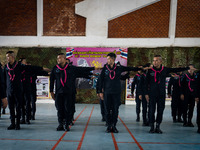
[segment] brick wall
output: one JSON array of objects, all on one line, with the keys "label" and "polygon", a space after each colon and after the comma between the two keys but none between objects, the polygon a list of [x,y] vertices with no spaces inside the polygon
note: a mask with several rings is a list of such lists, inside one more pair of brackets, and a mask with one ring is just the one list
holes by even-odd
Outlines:
[{"label": "brick wall", "polygon": [[85,36],[86,20],[84,17],[79,16],[75,14],[75,4],[84,0],[44,0],[44,35],[47,36]]},{"label": "brick wall", "polygon": [[125,15],[110,21],[109,20],[108,27],[108,37],[111,38],[151,38],[158,37],[162,38],[164,37],[168,37],[169,25],[169,20],[170,4],[170,0],[163,0],[161,1],[153,4],[138,10]]},{"label": "brick wall", "polygon": [[[161,1],[146,7],[130,13],[112,20],[108,22],[108,37],[111,38],[167,38],[169,29],[170,1],[172,0],[161,0]],[[43,0],[44,6],[44,10],[43,15],[44,19],[43,26],[43,36],[86,36],[86,18],[79,16],[75,14],[75,4],[84,0]],[[0,0],[0,35],[20,35],[37,36],[37,0]],[[176,37],[200,37],[200,0],[178,0],[177,16],[176,31]]]},{"label": "brick wall", "polygon": [[37,6],[36,0],[1,0],[0,3],[0,35],[37,35],[37,10],[36,6]]},{"label": "brick wall", "polygon": [[176,37],[200,37],[200,0],[178,0],[177,16],[176,31]]}]

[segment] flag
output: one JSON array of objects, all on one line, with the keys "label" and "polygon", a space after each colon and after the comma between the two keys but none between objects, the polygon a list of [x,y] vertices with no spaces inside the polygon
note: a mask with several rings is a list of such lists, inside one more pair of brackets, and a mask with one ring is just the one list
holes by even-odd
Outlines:
[{"label": "flag", "polygon": [[119,49],[120,53],[121,51],[120,57],[126,59],[127,59],[128,55],[128,51],[125,47],[125,49]]},{"label": "flag", "polygon": [[69,60],[69,58],[73,57],[73,53],[74,49],[67,49],[66,52],[66,58],[68,58]]}]

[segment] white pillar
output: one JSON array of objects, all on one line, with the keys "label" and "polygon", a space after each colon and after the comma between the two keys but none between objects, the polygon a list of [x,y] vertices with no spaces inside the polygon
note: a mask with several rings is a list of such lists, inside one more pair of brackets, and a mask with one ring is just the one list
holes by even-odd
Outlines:
[{"label": "white pillar", "polygon": [[169,35],[168,35],[170,39],[174,41],[175,38],[176,26],[177,10],[177,0],[171,0],[170,8],[170,12],[169,25]]},{"label": "white pillar", "polygon": [[37,0],[37,36],[39,37],[43,36],[43,0]]}]

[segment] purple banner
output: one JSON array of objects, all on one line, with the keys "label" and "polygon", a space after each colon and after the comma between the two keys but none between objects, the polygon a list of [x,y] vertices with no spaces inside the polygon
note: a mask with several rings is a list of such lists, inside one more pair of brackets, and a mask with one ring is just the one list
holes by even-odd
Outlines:
[{"label": "purple banner", "polygon": [[126,48],[92,48],[82,47],[78,47],[76,48],[67,48],[66,51],[66,58],[68,58],[74,63],[72,64],[76,66],[97,67],[103,67],[107,62],[107,61],[106,57],[108,53],[112,52],[116,54],[117,55],[116,62],[120,61],[121,65],[127,66],[128,49]]},{"label": "purple banner", "polygon": [[[107,62],[107,54],[111,52],[115,53],[117,55],[116,62],[116,63],[119,61],[121,65],[126,66],[127,66],[128,49],[126,48],[95,48],[79,47],[75,48],[70,47],[66,48],[66,58],[70,59],[70,61],[74,63],[72,64],[76,66],[89,67],[103,67]],[[93,76],[93,78],[91,79],[87,79],[79,78],[76,82],[76,87],[81,89],[96,88],[96,86],[97,76]],[[99,71],[96,71],[92,72],[96,74],[96,75],[100,73],[100,69]]]}]

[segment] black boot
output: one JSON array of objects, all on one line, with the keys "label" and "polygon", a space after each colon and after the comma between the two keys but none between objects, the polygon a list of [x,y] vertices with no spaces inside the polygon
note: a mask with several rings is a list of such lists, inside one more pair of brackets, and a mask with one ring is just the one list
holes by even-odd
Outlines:
[{"label": "black boot", "polygon": [[117,126],[112,126],[112,130],[114,133],[118,133],[119,132],[116,127]]},{"label": "black boot", "polygon": [[64,131],[64,128],[62,124],[59,124],[58,128],[57,126],[57,131]]},{"label": "black boot", "polygon": [[18,130],[22,129],[20,128],[20,124],[16,124],[16,125],[15,129]]},{"label": "black boot", "polygon": [[178,122],[181,123],[183,123],[183,119],[182,121],[181,116],[178,117]]},{"label": "black boot", "polygon": [[14,130],[15,128],[15,124],[11,124],[7,129],[8,130]]},{"label": "black boot", "polygon": [[198,125],[198,128],[197,133],[199,133],[200,135],[200,125]]},{"label": "black boot", "polygon": [[110,133],[112,131],[111,126],[108,126],[106,130],[106,133]]},{"label": "black boot", "polygon": [[194,127],[193,123],[192,122],[188,122],[187,126],[190,127]]},{"label": "black boot", "polygon": [[173,123],[176,123],[177,122],[176,117],[177,116],[173,116]]},{"label": "black boot", "polygon": [[25,119],[21,119],[20,124],[25,124]]},{"label": "black boot", "polygon": [[139,122],[140,121],[140,117],[138,113],[137,116],[136,122]]},{"label": "black boot", "polygon": [[155,133],[163,134],[161,133],[163,133],[160,128],[160,124],[158,122],[156,125]]},{"label": "black boot", "polygon": [[2,112],[2,114],[5,114],[5,109],[3,109]]},{"label": "black boot", "polygon": [[70,131],[69,125],[65,125],[65,131]]},{"label": "black boot", "polygon": [[30,125],[28,124],[30,124],[30,120],[27,119],[26,122],[26,124]]},{"label": "black boot", "polygon": [[154,124],[149,125],[152,127],[150,128],[149,133],[154,133],[155,132],[154,128]]}]

